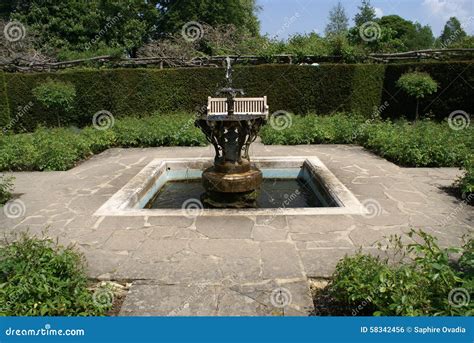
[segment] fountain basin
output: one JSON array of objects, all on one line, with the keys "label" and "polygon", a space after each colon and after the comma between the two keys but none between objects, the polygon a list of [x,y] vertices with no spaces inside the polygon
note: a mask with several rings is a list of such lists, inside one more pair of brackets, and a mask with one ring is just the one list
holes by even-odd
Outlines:
[{"label": "fountain basin", "polygon": [[[284,157],[256,157],[252,159],[252,165],[261,170],[263,178],[262,191],[260,195],[259,208],[231,209],[224,209],[204,208],[198,215],[290,215],[365,214],[365,209],[357,199],[316,156]],[[183,158],[181,159],[157,159],[152,161],[96,211],[95,215],[100,216],[183,216],[182,199],[195,199],[201,186],[200,182],[203,172],[214,164],[212,158]],[[309,201],[296,201],[295,198],[307,197]],[[267,200],[272,198],[277,198],[273,203]],[[174,196],[177,200],[170,199],[170,194]],[[267,192],[273,189],[273,195]]]}]

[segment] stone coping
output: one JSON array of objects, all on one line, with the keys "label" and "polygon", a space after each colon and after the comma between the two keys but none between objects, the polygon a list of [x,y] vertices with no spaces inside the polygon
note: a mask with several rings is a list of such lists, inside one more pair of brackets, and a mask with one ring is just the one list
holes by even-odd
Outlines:
[{"label": "stone coping", "polygon": [[[367,210],[352,193],[324,164],[317,156],[297,156],[291,157],[285,156],[283,157],[257,157],[252,159],[252,163],[262,169],[268,168],[283,169],[306,167],[311,174],[326,190],[339,206],[335,207],[303,208],[287,208],[283,207],[267,209],[202,209],[194,216],[261,215],[317,215],[366,214]],[[178,158],[176,159],[154,159],[108,200],[93,214],[97,216],[182,216],[187,214],[181,209],[142,209],[143,205],[148,202],[150,195],[155,193],[169,179],[161,177],[168,171],[203,170],[212,165],[212,158]]]}]

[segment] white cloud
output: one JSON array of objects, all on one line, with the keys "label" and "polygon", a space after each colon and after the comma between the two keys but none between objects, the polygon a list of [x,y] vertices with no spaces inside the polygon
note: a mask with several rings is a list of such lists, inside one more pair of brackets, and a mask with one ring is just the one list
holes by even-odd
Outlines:
[{"label": "white cloud", "polygon": [[472,31],[473,21],[472,17],[473,15],[472,4],[472,0],[424,0],[423,3],[424,8],[428,11],[430,15],[441,21],[446,22],[449,18],[454,16],[459,19],[463,28],[468,31]]},{"label": "white cloud", "polygon": [[376,17],[379,18],[383,16],[384,14],[383,10],[380,8],[376,7],[374,8]]},{"label": "white cloud", "polygon": [[431,14],[437,17],[444,19],[449,19],[449,17],[455,16],[459,18],[468,18],[472,9],[472,4],[471,0],[423,0],[423,6],[429,10]]}]

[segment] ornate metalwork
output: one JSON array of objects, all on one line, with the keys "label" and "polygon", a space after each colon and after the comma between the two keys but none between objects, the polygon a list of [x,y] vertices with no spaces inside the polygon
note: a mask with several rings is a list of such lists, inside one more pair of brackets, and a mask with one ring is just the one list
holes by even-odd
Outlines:
[{"label": "ornate metalwork", "polygon": [[235,97],[244,94],[243,89],[232,88],[232,70],[230,58],[226,58],[226,87],[219,90],[216,94],[224,94],[227,100],[227,114],[221,115],[204,115],[197,119],[195,125],[200,128],[208,140],[214,147],[215,151],[214,166],[206,170],[203,174],[203,184],[207,191],[202,200],[210,206],[221,207],[246,207],[255,205],[256,191],[262,181],[262,175],[260,170],[250,164],[249,147],[256,138],[260,129],[266,122],[266,114],[234,114]]}]

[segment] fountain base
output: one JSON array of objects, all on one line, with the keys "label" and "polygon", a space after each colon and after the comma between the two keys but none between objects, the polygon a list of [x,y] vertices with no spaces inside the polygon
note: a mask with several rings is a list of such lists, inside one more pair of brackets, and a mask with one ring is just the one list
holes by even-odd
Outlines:
[{"label": "fountain base", "polygon": [[202,197],[202,202],[214,208],[236,208],[255,207],[258,194],[258,190],[263,180],[262,172],[257,168],[253,166],[249,166],[246,171],[237,171],[233,174],[222,170],[222,166],[216,165],[205,170],[202,175],[202,183],[207,192]]},{"label": "fountain base", "polygon": [[213,192],[207,191],[201,195],[201,201],[206,208],[232,208],[236,209],[253,208],[257,208],[257,199],[259,195],[258,190],[252,190],[254,191],[235,193],[229,193]]}]

